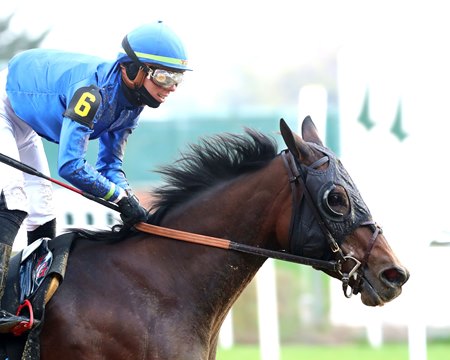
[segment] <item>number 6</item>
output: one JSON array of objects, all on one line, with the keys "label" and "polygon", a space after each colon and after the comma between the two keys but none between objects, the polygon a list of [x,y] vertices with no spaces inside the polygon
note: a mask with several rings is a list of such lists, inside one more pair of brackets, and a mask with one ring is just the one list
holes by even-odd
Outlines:
[{"label": "number 6", "polygon": [[74,112],[78,115],[82,117],[86,117],[88,115],[91,108],[91,103],[95,103],[96,99],[96,98],[93,94],[88,92],[84,92],[80,97],[75,107],[74,108]]}]

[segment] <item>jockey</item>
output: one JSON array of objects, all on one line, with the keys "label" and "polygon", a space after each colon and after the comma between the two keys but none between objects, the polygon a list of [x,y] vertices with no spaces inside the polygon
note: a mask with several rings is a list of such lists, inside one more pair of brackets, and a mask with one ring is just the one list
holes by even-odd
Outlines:
[{"label": "jockey", "polygon": [[[53,50],[35,49],[22,52],[11,59],[7,68],[0,72],[0,152],[24,163],[50,177],[49,169],[41,137],[58,144],[58,172],[61,177],[82,191],[117,204],[124,224],[129,227],[140,221],[146,221],[148,214],[132,191],[122,168],[125,147],[128,137],[137,126],[139,116],[146,105],[152,108],[158,108],[177,87],[182,80],[184,71],[188,70],[186,53],[181,40],[165,23],[159,21],[138,27],[123,38],[122,49],[115,61],[106,61],[96,57]],[[47,180],[23,173],[0,162],[0,301],[3,295],[13,242],[25,217],[29,244],[42,237],[54,238],[56,230],[56,221],[52,201],[52,187]],[[13,326],[24,319],[0,310],[0,332],[9,332]],[[94,167],[85,161],[88,141],[98,139],[99,144],[98,157]]]}]

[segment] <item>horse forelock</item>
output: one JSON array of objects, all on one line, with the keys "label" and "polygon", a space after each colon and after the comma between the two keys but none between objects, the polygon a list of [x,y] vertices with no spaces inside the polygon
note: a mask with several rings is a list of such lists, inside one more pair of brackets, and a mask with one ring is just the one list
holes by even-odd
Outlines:
[{"label": "horse forelock", "polygon": [[170,208],[191,199],[194,195],[219,183],[232,179],[241,174],[262,168],[277,155],[277,143],[274,138],[263,134],[253,129],[245,128],[245,135],[226,133],[202,138],[198,144],[191,144],[174,164],[161,167],[155,171],[162,175],[165,184],[153,190],[155,198],[152,208],[156,217]]}]

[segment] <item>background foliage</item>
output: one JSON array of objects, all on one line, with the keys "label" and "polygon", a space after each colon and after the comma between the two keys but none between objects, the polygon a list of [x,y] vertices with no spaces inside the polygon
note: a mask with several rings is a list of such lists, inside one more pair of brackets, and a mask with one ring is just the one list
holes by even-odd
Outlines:
[{"label": "background foliage", "polygon": [[[6,17],[0,18],[0,65],[6,64],[9,59],[16,54],[21,51],[29,49],[38,47],[48,34],[50,29],[37,36],[32,38],[24,31],[17,33],[10,30],[11,21],[14,16],[14,12]],[[24,24],[24,28],[26,28],[26,24]]]}]

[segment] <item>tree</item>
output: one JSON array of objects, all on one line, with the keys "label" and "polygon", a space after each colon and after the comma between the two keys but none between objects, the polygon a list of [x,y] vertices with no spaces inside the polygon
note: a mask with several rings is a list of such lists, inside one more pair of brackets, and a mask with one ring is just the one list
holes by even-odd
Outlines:
[{"label": "tree", "polygon": [[15,14],[11,14],[5,18],[0,18],[0,63],[6,62],[14,55],[21,51],[32,48],[38,47],[48,34],[50,30],[47,30],[41,34],[36,38],[30,38],[24,31],[19,34],[13,34],[9,29],[11,20]]}]

